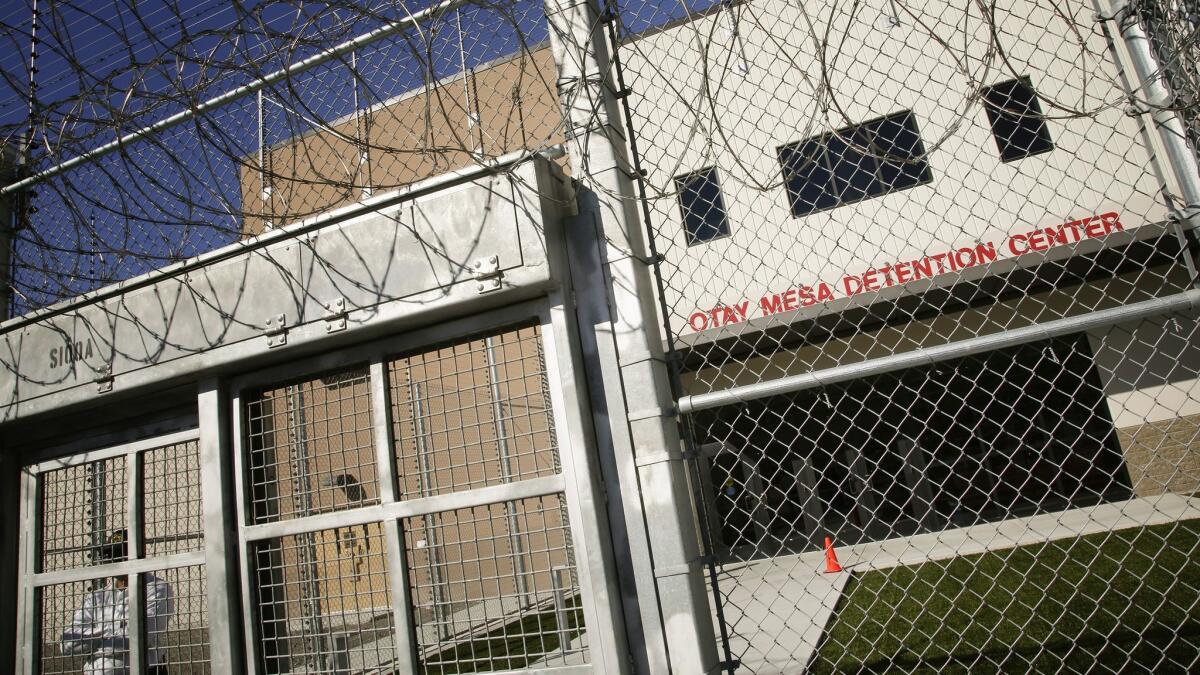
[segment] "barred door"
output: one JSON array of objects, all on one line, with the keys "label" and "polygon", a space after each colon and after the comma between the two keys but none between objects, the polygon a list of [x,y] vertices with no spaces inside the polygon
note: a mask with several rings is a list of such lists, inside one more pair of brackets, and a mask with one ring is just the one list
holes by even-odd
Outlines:
[{"label": "barred door", "polygon": [[20,660],[26,673],[135,672],[168,666],[171,673],[210,673],[208,593],[198,432],[193,430],[59,458],[26,467],[23,500],[27,535],[22,540],[24,574],[21,578]]},{"label": "barred door", "polygon": [[514,324],[511,311],[407,338],[250,376],[236,383],[238,494],[245,570],[244,603],[248,658],[253,673],[328,672],[456,673],[505,671],[606,672],[619,648],[604,598],[607,582],[598,547],[602,533],[590,505],[593,483],[575,395],[563,396],[562,388],[574,385],[565,331],[551,320],[549,310],[524,310],[528,319]]}]

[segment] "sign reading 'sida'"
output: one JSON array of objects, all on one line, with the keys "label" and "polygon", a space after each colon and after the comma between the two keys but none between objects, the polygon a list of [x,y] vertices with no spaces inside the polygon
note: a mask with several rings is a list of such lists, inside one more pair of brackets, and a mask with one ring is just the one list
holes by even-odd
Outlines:
[{"label": "sign reading 'sida'", "polygon": [[94,354],[93,341],[89,338],[83,341],[68,342],[62,345],[49,349],[49,360],[50,368],[56,368],[62,365],[72,364],[92,358]]}]

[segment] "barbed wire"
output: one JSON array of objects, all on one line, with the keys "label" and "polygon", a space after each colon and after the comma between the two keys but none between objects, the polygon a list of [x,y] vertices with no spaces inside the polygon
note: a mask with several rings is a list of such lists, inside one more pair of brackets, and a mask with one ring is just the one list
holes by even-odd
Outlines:
[{"label": "barbed wire", "polygon": [[[127,221],[129,238],[193,240],[192,229],[224,234],[219,243],[246,234],[247,222],[290,222],[324,212],[366,190],[379,192],[407,185],[414,178],[353,165],[364,157],[401,157],[430,165],[425,174],[489,162],[505,152],[490,152],[479,135],[484,111],[471,110],[471,81],[491,53],[499,60],[528,59],[544,47],[548,34],[540,7],[524,1],[470,2],[440,10],[437,6],[393,1],[253,4],[115,3],[109,8],[43,1],[24,18],[14,9],[0,26],[0,42],[29,57],[35,44],[41,65],[19,72],[11,61],[3,70],[0,139],[22,155],[22,175],[28,176],[176,113],[191,112],[186,125],[143,137],[118,152],[119,161],[90,163],[99,176],[81,169],[29,192],[28,207],[37,210],[50,193],[70,216],[52,232],[40,232],[31,212],[16,237],[34,253],[18,248],[16,267],[37,275],[14,274],[14,289],[28,308],[80,293],[84,279],[76,265],[65,264],[59,275],[72,278],[67,284],[45,275],[55,267],[45,257],[98,255],[124,261],[161,262],[195,254],[185,246],[164,252],[117,244],[93,226],[97,217]],[[720,101],[748,77],[738,36],[745,30],[766,30],[772,18],[753,3],[719,3],[699,7],[663,5],[662,16],[691,18],[677,29],[690,33],[704,85],[689,102],[689,142],[736,158],[740,140],[727,128]],[[946,53],[968,85],[953,106],[955,117],[937,138],[926,138],[927,153],[936,153],[981,104],[982,85],[996,74],[1022,71],[997,35],[997,3],[977,0],[934,23],[907,3],[892,3],[889,21],[905,24],[910,40],[924,40]],[[806,38],[775,46],[787,65],[815,91],[800,130],[809,135],[850,125],[855,117],[840,91],[847,72],[849,30],[869,7],[855,2],[848,9],[824,8],[830,20],[819,20],[801,4],[797,34]],[[1105,51],[1058,6],[1052,7],[1061,25],[1044,27],[1063,39],[1064,61],[1076,64],[1081,93],[1070,101],[1052,91],[1040,92],[1046,118],[1088,117],[1129,103],[1124,96],[1095,96],[1086,87]],[[200,110],[205,99],[251,82],[339,43],[423,11],[427,14],[387,43],[389,52],[374,60],[350,50],[314,70],[281,79],[262,89],[265,110],[250,110],[251,96],[222,108]],[[387,101],[399,94],[385,78],[390,73],[404,76],[407,92],[423,92],[422,113],[399,121]],[[559,89],[544,63],[515,86],[523,96],[553,101]],[[557,110],[546,107],[537,137],[520,140],[532,151],[559,142],[565,133]],[[642,33],[662,27],[631,25],[637,5],[615,12],[622,49],[637,54]],[[779,173],[763,175],[744,165],[726,178],[745,190],[772,191],[783,185]],[[840,138],[854,150],[884,161],[898,159],[851,137]],[[64,244],[72,227],[87,234],[102,250]],[[956,46],[942,37],[948,25],[979,39]],[[255,173],[272,198],[255,200],[246,183]],[[1173,45],[1180,53],[1196,48],[1195,30]],[[649,185],[656,197],[676,196],[674,184]],[[247,135],[260,117],[264,139],[256,145]],[[1194,115],[1198,102],[1178,100],[1179,111]],[[27,119],[12,119],[17,102],[27,102]],[[121,276],[119,264],[112,277],[94,275],[86,280],[113,282]],[[390,123],[403,126],[389,135],[370,132]],[[698,22],[694,18],[715,12],[725,21]],[[488,21],[462,25],[464,12]],[[669,76],[654,79],[670,87]]]}]

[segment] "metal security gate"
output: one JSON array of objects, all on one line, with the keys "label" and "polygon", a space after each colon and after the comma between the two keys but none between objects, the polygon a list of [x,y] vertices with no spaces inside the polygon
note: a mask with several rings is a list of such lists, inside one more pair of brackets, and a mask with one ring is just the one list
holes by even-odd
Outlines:
[{"label": "metal security gate", "polygon": [[24,672],[52,673],[133,672],[209,673],[210,669],[209,608],[198,434],[193,430],[51,460],[27,467],[23,479],[22,512],[28,535],[21,539],[23,569],[29,571],[21,576],[18,640]]},{"label": "metal security gate", "polygon": [[623,651],[607,608],[601,534],[592,506],[595,491],[578,400],[563,390],[575,386],[565,327],[546,306],[523,306],[241,378],[233,383],[236,478],[248,668],[254,673],[317,672],[617,672]]}]

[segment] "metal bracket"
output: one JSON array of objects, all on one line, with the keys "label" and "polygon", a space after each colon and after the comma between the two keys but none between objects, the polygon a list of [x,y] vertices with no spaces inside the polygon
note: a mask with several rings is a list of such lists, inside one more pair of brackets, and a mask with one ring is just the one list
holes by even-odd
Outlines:
[{"label": "metal bracket", "polygon": [[499,264],[498,256],[488,256],[490,257],[476,259],[472,266],[472,276],[478,283],[478,292],[482,294],[500,289],[502,273]]},{"label": "metal bracket", "polygon": [[1149,107],[1139,102],[1134,101],[1125,107],[1124,112],[1128,117],[1135,117],[1150,113],[1151,111]]},{"label": "metal bracket", "polygon": [[326,311],[324,317],[327,334],[344,330],[347,326],[347,314],[344,297],[338,297],[330,303],[325,306]]},{"label": "metal bracket", "polygon": [[112,391],[114,381],[111,364],[104,364],[97,372],[97,376],[95,380],[98,393],[107,393]]},{"label": "metal bracket", "polygon": [[285,313],[279,315],[267,318],[264,334],[267,338],[268,343],[268,347],[273,348],[287,344],[287,321]]}]

